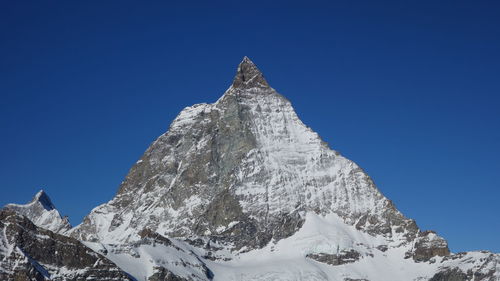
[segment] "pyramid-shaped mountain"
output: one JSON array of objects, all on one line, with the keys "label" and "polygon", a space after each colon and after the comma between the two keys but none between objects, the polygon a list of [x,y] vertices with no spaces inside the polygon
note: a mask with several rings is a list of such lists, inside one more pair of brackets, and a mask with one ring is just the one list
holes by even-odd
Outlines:
[{"label": "pyramid-shaped mountain", "polygon": [[319,215],[336,214],[347,223],[370,234],[378,234],[401,242],[412,241],[418,233],[418,229],[413,221],[406,218],[382,195],[368,175],[354,163],[333,150],[314,132],[300,121],[289,101],[270,87],[254,63],[245,57],[239,66],[233,84],[215,104],[200,104],[184,109],[173,122],[168,131],[154,142],[130,171],[114,199],[94,210],[74,232],[75,237],[90,241],[129,242],[139,238],[138,233],[146,228],[170,237],[186,237],[193,236],[214,237],[232,245],[236,251],[242,248],[257,249],[265,246],[271,241],[278,241],[292,235],[300,229],[309,211]]},{"label": "pyramid-shaped mountain", "polygon": [[421,231],[413,220],[405,217],[380,191],[368,175],[355,163],[336,152],[298,118],[290,102],[271,87],[255,64],[246,56],[238,67],[232,86],[213,104],[196,104],[181,111],[167,131],[156,139],[131,169],[112,200],[93,209],[80,225],[64,233],[98,253],[137,280],[159,281],[164,280],[243,280],[418,281],[500,280],[500,256],[489,252],[450,253],[446,240],[431,231]]}]

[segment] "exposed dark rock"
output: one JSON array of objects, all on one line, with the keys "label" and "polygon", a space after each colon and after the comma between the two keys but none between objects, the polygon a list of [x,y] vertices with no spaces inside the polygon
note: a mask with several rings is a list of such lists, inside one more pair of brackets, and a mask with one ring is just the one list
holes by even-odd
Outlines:
[{"label": "exposed dark rock", "polygon": [[383,252],[387,251],[388,250],[388,246],[386,245],[380,245],[376,247],[377,249]]},{"label": "exposed dark rock", "polygon": [[233,87],[238,88],[264,87],[269,87],[269,86],[263,75],[257,67],[248,57],[244,57],[243,61],[239,66],[235,77],[233,81]]},{"label": "exposed dark rock", "polygon": [[161,244],[168,246],[173,246],[173,244],[170,239],[167,238],[147,228],[144,228],[139,234],[142,239],[140,243],[146,243],[151,244],[147,242],[149,241]]},{"label": "exposed dark rock", "polygon": [[443,261],[451,260],[455,260],[460,259],[466,256],[467,254],[467,252],[461,252],[451,255],[443,257]]},{"label": "exposed dark rock", "polygon": [[459,264],[466,264],[470,269],[466,272],[461,271],[459,267],[452,267],[450,268],[446,267],[439,272],[433,277],[432,281],[441,280],[447,281],[450,280],[459,280],[490,281],[498,281],[499,279],[497,272],[498,266],[500,263],[500,257],[496,254],[485,251],[479,251],[484,256],[479,259],[475,259],[465,252],[460,253],[444,257],[443,262],[452,260],[455,262],[459,261]]},{"label": "exposed dark rock", "polygon": [[[397,210],[392,201],[388,200],[387,204],[382,216],[375,215],[369,214],[365,214],[361,216],[355,226],[358,230],[363,230],[373,235],[379,235],[390,236],[393,228],[394,228],[396,233],[400,233],[405,232],[405,234],[407,241],[411,241],[417,236],[419,229],[414,220],[408,219],[405,217]],[[371,179],[367,179],[371,182]]]},{"label": "exposed dark rock", "polygon": [[285,213],[277,217],[280,219],[273,221],[269,227],[269,231],[272,231],[273,235],[271,236],[277,241],[289,237],[301,228],[304,222],[304,218],[301,217],[298,212],[291,213]]},{"label": "exposed dark rock", "polygon": [[411,255],[415,261],[419,262],[423,262],[428,261],[433,257],[438,256],[446,256],[450,255],[450,253],[447,242],[443,238],[439,236],[433,231],[425,231],[420,233],[415,241],[414,249]]},{"label": "exposed dark rock", "polygon": [[19,262],[13,272],[9,273],[4,272],[0,272],[0,280],[5,281],[42,281],[47,280],[45,276],[33,265],[29,262]]},{"label": "exposed dark rock", "polygon": [[338,254],[330,254],[324,253],[310,254],[306,255],[306,257],[317,261],[320,262],[332,265],[340,265],[348,263],[352,263],[358,261],[360,257],[360,254],[356,251],[352,249],[348,251],[342,251]]},{"label": "exposed dark rock", "polygon": [[454,269],[447,269],[436,274],[428,281],[467,281],[471,280],[466,273],[462,272],[461,270],[457,268],[452,268]]},{"label": "exposed dark rock", "polygon": [[173,273],[166,269],[162,267],[158,267],[154,269],[154,274],[149,277],[147,281],[191,281],[188,279],[186,279],[173,274]]},{"label": "exposed dark rock", "polygon": [[[156,267],[154,268],[154,272],[148,279],[148,281],[185,281],[200,280],[196,277],[198,276],[193,275],[190,277],[181,277],[177,275],[176,275],[164,267]],[[206,279],[211,280],[213,279],[214,275],[210,269],[203,263],[202,264],[202,271],[205,275]],[[189,267],[196,266],[198,265],[194,265],[184,262],[181,264],[185,267]]]}]

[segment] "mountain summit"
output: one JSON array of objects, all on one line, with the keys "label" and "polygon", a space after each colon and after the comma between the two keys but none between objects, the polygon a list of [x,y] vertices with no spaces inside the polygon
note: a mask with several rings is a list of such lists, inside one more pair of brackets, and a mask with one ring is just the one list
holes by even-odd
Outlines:
[{"label": "mountain summit", "polygon": [[240,64],[239,64],[235,78],[234,78],[232,86],[235,88],[241,88],[262,87],[269,87],[269,85],[261,72],[253,62],[249,58],[245,56]]},{"label": "mountain summit", "polygon": [[69,230],[71,226],[67,217],[62,217],[47,194],[42,190],[40,190],[29,203],[21,205],[22,204],[9,204],[4,207],[4,209],[8,209],[14,211],[19,214],[25,216],[38,226],[58,233],[63,233]]},{"label": "mountain summit", "polygon": [[[289,101],[270,87],[263,75],[251,60],[245,57],[238,67],[233,83],[214,104],[199,104],[183,109],[171,124],[167,132],[159,136],[132,167],[112,200],[93,209],[80,225],[64,233],[88,247],[138,280],[159,281],[165,280],[196,281],[262,280],[399,281],[403,280],[424,281],[500,280],[500,256],[488,252],[450,253],[446,240],[431,231],[421,231],[414,221],[404,216],[380,191],[368,175],[355,163],[332,149],[313,131],[300,120]],[[49,209],[52,204],[41,196],[36,202],[44,201]]]},{"label": "mountain summit", "polygon": [[56,209],[48,195],[46,194],[44,190],[40,190],[35,196],[31,202],[29,203],[32,204],[35,202],[39,202],[45,209],[45,210],[50,211]]}]

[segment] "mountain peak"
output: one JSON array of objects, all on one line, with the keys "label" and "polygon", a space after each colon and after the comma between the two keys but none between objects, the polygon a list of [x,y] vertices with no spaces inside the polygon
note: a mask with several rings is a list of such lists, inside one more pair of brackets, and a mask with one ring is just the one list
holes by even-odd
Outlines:
[{"label": "mountain peak", "polygon": [[63,218],[55,207],[51,200],[47,194],[44,190],[40,190],[33,198],[28,204],[7,204],[4,208],[14,211],[19,214],[25,216],[29,219],[36,225],[43,228],[59,233],[63,233],[71,228],[71,226],[67,218]]},{"label": "mountain peak", "polygon": [[262,73],[252,61],[245,55],[239,66],[238,64],[237,72],[232,85],[235,88],[243,88],[243,89],[247,88],[262,87],[269,87],[269,85],[265,79]]},{"label": "mountain peak", "polygon": [[[71,237],[88,242],[139,280],[162,280],[169,279],[202,281],[253,280],[453,280],[466,280],[469,273],[483,280],[498,280],[495,267],[500,263],[500,256],[484,253],[461,254],[451,257],[446,240],[431,232],[421,232],[414,220],[407,218],[379,191],[369,176],[356,164],[325,145],[320,136],[301,121],[288,100],[269,87],[258,68],[248,57],[244,57],[238,68],[233,84],[218,102],[187,107],[175,118],[168,130],[153,143],[131,169],[112,200],[93,209],[80,225],[67,232]],[[398,270],[386,270],[387,264]],[[138,253],[147,258],[137,259]],[[208,268],[198,276],[202,268]]]},{"label": "mountain peak", "polygon": [[48,211],[55,209],[55,207],[53,203],[51,201],[50,197],[46,194],[44,190],[42,189],[36,194],[30,203],[38,202]]}]

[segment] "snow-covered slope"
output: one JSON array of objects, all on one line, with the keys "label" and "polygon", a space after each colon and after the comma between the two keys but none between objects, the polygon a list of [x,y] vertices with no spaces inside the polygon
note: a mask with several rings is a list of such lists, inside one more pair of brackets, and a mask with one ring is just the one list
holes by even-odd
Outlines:
[{"label": "snow-covered slope", "polygon": [[[354,226],[345,223],[337,214],[321,215],[309,211],[305,216],[305,223],[296,233],[287,238],[272,242],[258,250],[233,252],[222,244],[205,239],[187,242],[182,240],[165,238],[154,232],[141,233],[143,238],[137,242],[131,243],[106,245],[94,242],[84,242],[87,246],[104,255],[139,280],[169,280],[158,278],[170,274],[180,280],[215,281],[249,280],[260,281],[277,280],[316,281],[338,281],[359,280],[382,281],[418,280],[447,281],[484,280],[493,281],[500,280],[500,256],[487,252],[474,252],[435,256],[426,261],[418,262],[408,256],[414,249],[415,243],[401,245],[396,240],[388,239],[382,235],[373,235],[359,230]],[[430,240],[435,239],[435,234],[429,233]]]},{"label": "snow-covered slope", "polygon": [[67,217],[62,217],[54,205],[51,201],[48,195],[41,189],[34,197],[30,203],[22,205],[20,204],[8,204],[3,208],[12,210],[30,219],[34,224],[38,226],[52,231],[58,233],[64,233],[69,230],[71,226]]},{"label": "snow-covered slope", "polygon": [[133,243],[123,244],[104,244],[93,242],[83,242],[89,247],[105,256],[119,266],[124,269],[138,280],[163,280],[170,276],[177,278],[184,278],[188,280],[198,281],[209,280],[213,279],[213,274],[204,261],[199,256],[194,253],[189,245],[175,239],[169,239],[150,231],[142,231],[140,240]]},{"label": "snow-covered slope", "polygon": [[[438,272],[458,268],[462,271],[477,275],[474,280],[498,280],[500,276],[496,274],[488,276],[492,272],[498,272],[500,257],[487,252],[476,252],[443,257],[435,256],[427,262],[417,262],[409,258],[403,258],[407,252],[411,252],[414,245],[400,245],[396,242],[381,235],[373,236],[367,233],[361,232],[351,225],[346,224],[342,218],[334,214],[324,216],[309,212],[302,228],[291,237],[272,243],[261,249],[238,255],[232,260],[228,262],[211,262],[207,264],[213,272],[216,280],[308,280],[312,281],[329,280],[368,280],[372,281],[423,280],[430,280]],[[445,280],[462,280],[460,279],[441,279]],[[323,259],[318,258],[321,252]]]}]

